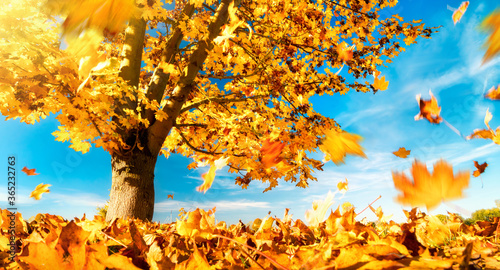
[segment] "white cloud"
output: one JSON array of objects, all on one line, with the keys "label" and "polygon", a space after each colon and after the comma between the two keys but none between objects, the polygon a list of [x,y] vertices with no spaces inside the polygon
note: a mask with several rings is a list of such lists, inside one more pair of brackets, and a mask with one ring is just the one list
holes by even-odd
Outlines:
[{"label": "white cloud", "polygon": [[86,206],[90,206],[94,207],[106,205],[106,199],[102,198],[96,194],[88,193],[78,193],[66,194],[56,193],[50,192],[52,193],[46,194],[47,198],[56,203],[67,205]]},{"label": "white cloud", "polygon": [[156,203],[155,204],[155,212],[163,212],[178,211],[180,208],[184,208],[186,210],[193,210],[199,208],[206,210],[216,207],[217,212],[232,211],[240,211],[252,209],[257,208],[269,209],[271,206],[270,202],[256,201],[242,199],[238,200],[231,200],[209,201],[200,202],[192,201],[180,201],[168,200]]}]

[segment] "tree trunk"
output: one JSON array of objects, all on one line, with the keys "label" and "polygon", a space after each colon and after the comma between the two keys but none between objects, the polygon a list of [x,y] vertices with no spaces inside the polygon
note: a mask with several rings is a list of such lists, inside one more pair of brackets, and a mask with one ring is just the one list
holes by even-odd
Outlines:
[{"label": "tree trunk", "polygon": [[110,195],[110,200],[106,216],[106,221],[109,222],[116,218],[124,218],[131,217],[151,221],[153,217],[155,192],[154,189],[154,170],[156,163],[157,155],[148,155],[141,151],[133,151],[130,156],[124,157],[113,155],[111,160],[112,170],[112,185]]}]

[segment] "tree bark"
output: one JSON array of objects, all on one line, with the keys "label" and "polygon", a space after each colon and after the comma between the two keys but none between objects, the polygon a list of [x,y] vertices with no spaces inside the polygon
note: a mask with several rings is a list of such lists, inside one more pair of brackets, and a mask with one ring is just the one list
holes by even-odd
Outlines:
[{"label": "tree bark", "polygon": [[115,218],[126,218],[128,217],[151,221],[153,217],[155,192],[154,189],[154,170],[157,159],[157,155],[148,155],[141,151],[133,151],[130,156],[124,157],[113,155],[111,159],[112,171],[112,185],[110,195],[110,200],[105,221],[110,222]]}]

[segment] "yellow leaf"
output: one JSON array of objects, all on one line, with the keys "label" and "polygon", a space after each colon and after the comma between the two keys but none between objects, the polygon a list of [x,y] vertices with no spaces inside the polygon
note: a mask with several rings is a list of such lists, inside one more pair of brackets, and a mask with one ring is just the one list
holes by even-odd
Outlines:
[{"label": "yellow leaf", "polygon": [[462,2],[458,9],[454,11],[452,17],[454,24],[455,24],[460,21],[460,20],[463,16],[466,11],[469,4],[469,1],[465,1],[463,2]]},{"label": "yellow leaf", "polygon": [[208,172],[201,175],[202,179],[203,177],[204,183],[196,188],[197,191],[205,193],[211,186],[214,180],[215,176],[216,166],[212,163]]},{"label": "yellow leaf", "polygon": [[500,145],[500,125],[495,131],[490,128],[489,123],[492,118],[492,114],[489,112],[489,108],[488,107],[484,120],[484,122],[488,129],[475,129],[473,133],[465,138],[468,140],[475,138],[490,139],[495,143]]},{"label": "yellow leaf", "polygon": [[460,172],[454,176],[452,166],[442,160],[434,164],[434,170],[432,174],[427,170],[425,165],[416,160],[410,170],[413,180],[402,173],[393,172],[392,175],[395,188],[402,192],[397,198],[398,202],[406,205],[417,206],[426,206],[428,210],[436,208],[442,201],[456,199],[463,197],[462,190],[469,185],[470,174],[468,170]]},{"label": "yellow leaf", "polygon": [[487,109],[484,121],[485,125],[489,128],[487,129],[491,129],[489,125],[489,121],[490,122],[492,118],[492,114],[489,112],[489,108],[487,108]]},{"label": "yellow leaf", "polygon": [[388,87],[389,81],[387,81],[385,80],[385,76],[383,76],[379,79],[378,77],[375,77],[373,87],[379,90],[383,91],[387,89]]},{"label": "yellow leaf", "polygon": [[50,184],[44,184],[42,183],[37,186],[34,191],[31,192],[30,197],[34,197],[35,200],[40,200],[43,193],[48,193],[51,191],[47,188],[51,186]]},{"label": "yellow leaf", "polygon": [[227,158],[220,158],[210,163],[212,165],[207,173],[202,174],[202,177],[204,181],[204,183],[196,188],[197,191],[206,193],[206,192],[211,186],[214,180],[216,170],[222,169],[225,165],[226,166],[229,159],[229,157],[225,157]]},{"label": "yellow leaf", "polygon": [[124,29],[126,21],[138,12],[138,9],[135,4],[135,0],[82,0],[78,1],[66,0],[48,0],[47,5],[54,13],[66,14],[67,16],[63,24],[65,34],[72,34],[77,35],[89,28],[95,28],[113,35]]},{"label": "yellow leaf", "polygon": [[326,132],[326,137],[323,142],[319,147],[321,151],[325,153],[325,161],[331,160],[337,165],[344,162],[344,158],[347,154],[360,156],[366,158],[367,158],[364,152],[362,147],[358,143],[362,138],[361,136],[354,134],[349,133],[344,131],[340,132],[332,129]]},{"label": "yellow leaf", "polygon": [[214,216],[206,212],[202,209],[197,208],[195,211],[188,212],[188,216],[186,220],[178,220],[176,223],[176,228],[177,232],[182,236],[195,237],[197,236],[205,238],[209,237],[213,231],[215,224],[215,220]]},{"label": "yellow leaf", "polygon": [[319,225],[324,219],[325,215],[327,211],[333,203],[334,195],[334,194],[329,191],[327,197],[323,200],[317,200],[313,202],[313,209],[311,210],[307,210],[305,214],[305,217],[307,221],[308,221],[310,226],[314,227]]},{"label": "yellow leaf", "polygon": [[338,190],[341,191],[346,192],[348,189],[348,181],[346,177],[345,182],[340,181],[337,185]]}]

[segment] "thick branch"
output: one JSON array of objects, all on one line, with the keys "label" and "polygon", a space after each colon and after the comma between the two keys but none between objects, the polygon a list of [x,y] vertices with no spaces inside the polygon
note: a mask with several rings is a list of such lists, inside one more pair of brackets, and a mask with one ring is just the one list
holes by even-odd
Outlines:
[{"label": "thick branch", "polygon": [[[179,20],[173,27],[175,29],[168,40],[163,51],[161,59],[163,63],[164,62],[171,64],[175,62],[175,55],[178,50],[183,37],[182,30],[178,27],[179,21],[189,19],[193,15],[194,11],[194,4],[186,4],[179,18]],[[154,73],[151,79],[146,96],[150,100],[156,100],[160,104],[163,97],[166,86],[169,80],[170,74],[164,73],[163,70],[157,68]],[[155,120],[155,110],[146,110],[146,117],[151,125]]]},{"label": "thick branch", "polygon": [[178,115],[190,92],[195,88],[194,81],[209,53],[214,47],[213,41],[219,34],[223,25],[228,21],[228,9],[229,5],[232,0],[222,0],[217,10],[217,11],[208,27],[208,35],[198,43],[198,45],[189,59],[189,62],[172,93],[163,110],[169,116],[161,121],[157,121],[149,127],[148,138],[148,147],[152,153],[159,153],[163,143],[174,124]]},{"label": "thick branch", "polygon": [[259,98],[266,97],[263,95],[258,95],[256,96],[244,98],[238,98],[230,99],[218,97],[211,97],[194,103],[182,108],[180,112],[181,113],[188,111],[192,109],[197,108],[201,105],[213,102],[221,104],[224,103],[229,103],[242,102],[253,99],[257,99]]},{"label": "thick branch", "polygon": [[207,124],[195,123],[177,123],[173,126],[178,127],[203,127],[205,128],[209,126]]},{"label": "thick branch", "polygon": [[[129,24],[125,32],[125,38],[122,53],[123,59],[121,63],[119,75],[131,86],[138,87],[139,81],[144,41],[146,26],[146,21],[141,18],[136,18],[134,17],[130,19]],[[127,105],[132,109],[136,109],[136,103],[127,99]]]}]

